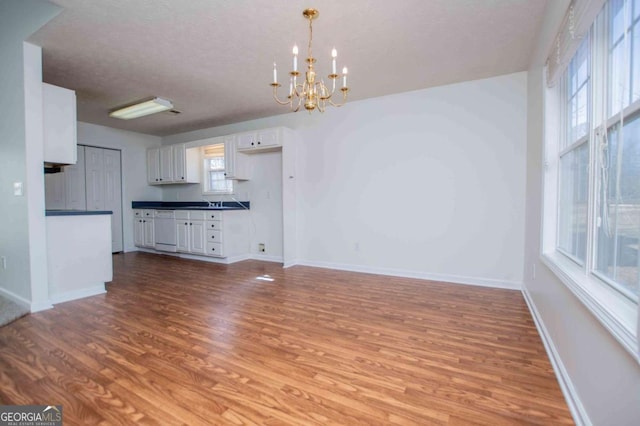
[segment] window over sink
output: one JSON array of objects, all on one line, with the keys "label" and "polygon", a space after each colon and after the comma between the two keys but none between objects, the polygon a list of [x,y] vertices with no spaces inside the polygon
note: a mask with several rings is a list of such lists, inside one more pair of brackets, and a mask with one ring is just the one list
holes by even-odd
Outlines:
[{"label": "window over sink", "polygon": [[203,146],[203,151],[204,165],[203,194],[209,195],[214,194],[232,194],[234,189],[232,180],[226,179],[224,148],[224,143]]}]

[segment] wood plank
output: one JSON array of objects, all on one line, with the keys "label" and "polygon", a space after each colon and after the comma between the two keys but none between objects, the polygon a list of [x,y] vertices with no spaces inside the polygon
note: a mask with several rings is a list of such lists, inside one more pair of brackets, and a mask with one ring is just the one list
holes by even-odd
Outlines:
[{"label": "wood plank", "polygon": [[[333,424],[366,425],[376,424],[455,425],[573,424],[570,414],[521,292],[305,267],[282,269],[280,265],[253,260],[225,266],[144,253],[114,254],[114,279],[106,294],[58,305],[52,310],[30,315],[0,329],[0,404],[62,403],[66,422],[73,424]],[[268,274],[274,281],[256,279]]]}]

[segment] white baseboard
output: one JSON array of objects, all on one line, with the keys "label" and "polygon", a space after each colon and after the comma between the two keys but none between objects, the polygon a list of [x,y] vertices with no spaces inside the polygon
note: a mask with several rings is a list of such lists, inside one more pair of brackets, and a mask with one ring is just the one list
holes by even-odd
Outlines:
[{"label": "white baseboard", "polygon": [[254,260],[263,261],[277,263],[283,263],[283,257],[281,256],[272,256],[260,254],[251,254],[249,259]]},{"label": "white baseboard", "polygon": [[18,305],[25,309],[29,309],[32,313],[32,306],[31,302],[24,298],[10,291],[0,287],[0,295],[1,295]]},{"label": "white baseboard", "polygon": [[[368,273],[381,275],[420,279],[443,282],[506,289],[521,290],[522,286],[521,282],[472,277],[431,273],[417,271],[371,267],[367,266],[314,261],[298,260],[295,264],[299,265],[355,272]],[[285,267],[295,266],[292,264],[285,264]]]},{"label": "white baseboard", "polygon": [[283,268],[289,268],[300,264],[298,260],[296,258],[295,260],[283,262]]},{"label": "white baseboard", "polygon": [[40,302],[35,302],[31,303],[30,310],[31,313],[34,313],[51,309],[54,307],[50,301],[42,301]]},{"label": "white baseboard", "polygon": [[97,295],[106,293],[105,287],[105,283],[98,283],[95,285],[85,289],[66,292],[50,296],[52,304],[57,304],[74,300]]},{"label": "white baseboard", "polygon": [[587,425],[592,425],[587,413],[576,391],[574,386],[551,337],[549,334],[535,305],[525,286],[523,284],[522,292],[547,353],[556,376],[564,396],[573,418],[577,426]]}]

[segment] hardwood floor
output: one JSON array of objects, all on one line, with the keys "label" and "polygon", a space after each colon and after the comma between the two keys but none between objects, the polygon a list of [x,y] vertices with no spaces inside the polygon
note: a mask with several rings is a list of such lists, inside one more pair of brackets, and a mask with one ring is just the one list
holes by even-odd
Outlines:
[{"label": "hardwood floor", "polygon": [[33,314],[0,329],[0,404],[62,404],[65,424],[290,424],[332,424],[351,425],[404,424],[498,425],[509,424],[573,424],[572,420],[521,292],[301,267],[283,269],[277,264],[249,261],[227,266],[142,253],[114,255],[114,277],[107,294],[62,304],[52,310]]}]

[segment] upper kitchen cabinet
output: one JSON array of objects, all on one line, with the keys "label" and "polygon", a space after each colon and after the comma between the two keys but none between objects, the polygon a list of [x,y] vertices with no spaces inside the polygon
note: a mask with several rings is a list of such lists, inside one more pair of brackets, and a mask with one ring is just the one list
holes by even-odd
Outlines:
[{"label": "upper kitchen cabinet", "polygon": [[250,180],[250,168],[249,157],[237,151],[239,138],[235,135],[224,136],[224,150],[225,172],[225,178],[235,180]]},{"label": "upper kitchen cabinet", "polygon": [[184,144],[178,144],[156,148],[151,148],[147,150],[147,169],[148,183],[152,185],[163,184],[200,183],[200,156],[198,148],[186,148]]},{"label": "upper kitchen cabinet", "polygon": [[248,153],[269,151],[276,150],[280,150],[282,146],[282,128],[274,128],[238,134],[236,135],[237,141],[237,149],[239,152]]},{"label": "upper kitchen cabinet", "polygon": [[77,134],[76,127],[77,123],[76,110],[76,96],[74,91],[44,83],[43,84],[43,128],[44,150],[44,162],[48,163],[63,164],[75,164],[77,161]]}]

